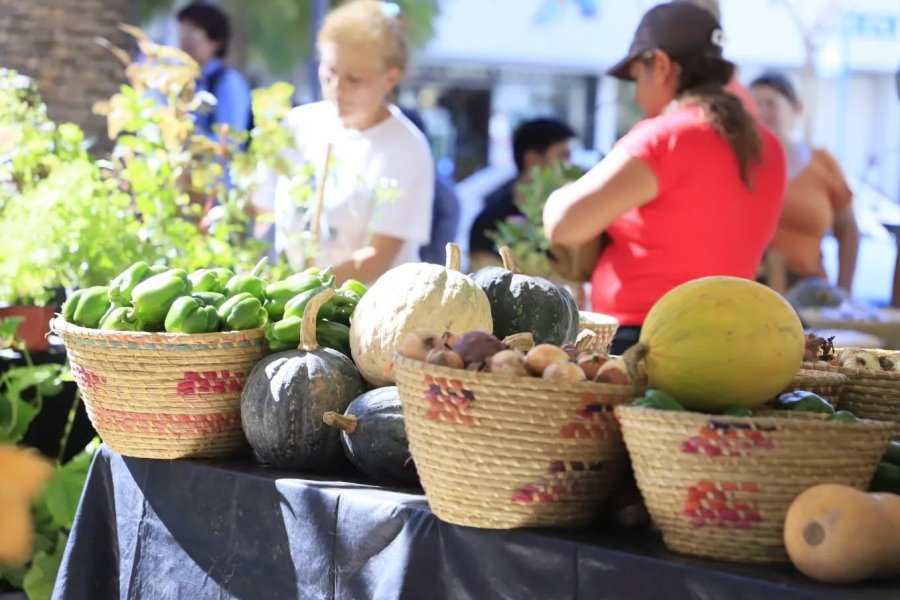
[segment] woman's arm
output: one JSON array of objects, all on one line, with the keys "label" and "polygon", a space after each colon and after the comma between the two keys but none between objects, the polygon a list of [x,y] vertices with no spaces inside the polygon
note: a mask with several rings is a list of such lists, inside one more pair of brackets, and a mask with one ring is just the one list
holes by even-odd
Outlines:
[{"label": "woman's arm", "polygon": [[372,234],[369,244],[354,252],[352,259],[338,265],[334,265],[335,280],[340,283],[348,279],[355,279],[369,285],[387,271],[396,256],[404,244],[404,240],[379,234]]},{"label": "woman's arm", "polygon": [[544,229],[550,243],[568,246],[577,246],[597,236],[613,221],[628,210],[644,205],[657,196],[659,189],[657,177],[647,163],[640,159],[635,158],[622,148],[614,148],[604,159],[578,180],[552,193],[543,209]]},{"label": "woman's arm", "polygon": [[839,211],[835,215],[834,234],[838,244],[838,273],[837,286],[849,292],[851,291],[856,265],[860,239],[860,234],[851,203]]}]

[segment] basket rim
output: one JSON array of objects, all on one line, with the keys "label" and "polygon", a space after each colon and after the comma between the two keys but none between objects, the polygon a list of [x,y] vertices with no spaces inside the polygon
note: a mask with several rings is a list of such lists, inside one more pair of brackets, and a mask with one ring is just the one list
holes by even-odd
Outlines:
[{"label": "basket rim", "polygon": [[604,383],[588,381],[557,382],[543,379],[539,377],[479,372],[440,366],[397,355],[394,359],[395,368],[403,368],[411,370],[429,371],[432,375],[464,380],[480,384],[495,385],[507,384],[522,387],[524,381],[527,386],[536,388],[543,392],[600,392],[613,393],[620,395],[626,394],[633,397],[637,396],[632,385]]},{"label": "basket rim", "polygon": [[614,407],[618,418],[620,413],[635,415],[647,414],[674,417],[672,421],[689,422],[698,422],[705,421],[711,418],[744,424],[781,424],[788,423],[797,424],[801,423],[805,426],[827,430],[831,429],[843,431],[851,431],[851,426],[858,431],[862,428],[877,431],[881,430],[889,432],[893,429],[893,423],[876,420],[860,418],[860,422],[827,421],[824,414],[773,410],[772,412],[784,412],[787,416],[771,414],[745,417],[740,416],[711,414],[692,411],[676,411],[624,405]]},{"label": "basket rim", "polygon": [[[900,381],[900,372],[894,371],[889,372],[885,371],[875,371],[863,368],[853,368],[836,365],[826,361],[819,360],[815,361],[806,361],[802,363],[802,370],[814,370],[841,374],[850,378],[859,379],[863,378],[887,381]],[[899,355],[899,351],[889,351]]]},{"label": "basket rim", "polygon": [[64,320],[61,314],[56,313],[50,323],[51,332],[59,335],[67,334],[83,338],[105,338],[114,337],[135,342],[157,342],[161,341],[171,344],[192,342],[196,343],[220,341],[234,339],[247,339],[264,338],[265,331],[264,327],[242,330],[235,330],[196,334],[160,332],[130,331],[111,331],[82,327]]}]

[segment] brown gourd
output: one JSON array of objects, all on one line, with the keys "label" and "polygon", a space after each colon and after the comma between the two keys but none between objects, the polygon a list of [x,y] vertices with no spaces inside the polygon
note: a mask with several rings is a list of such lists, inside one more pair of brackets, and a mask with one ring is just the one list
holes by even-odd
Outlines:
[{"label": "brown gourd", "polygon": [[408,333],[418,329],[459,333],[475,330],[493,331],[490,302],[484,292],[471,278],[459,271],[459,248],[453,244],[447,244],[448,258],[446,267],[424,263],[409,263],[393,268],[380,277],[360,300],[354,312],[351,326],[350,339],[352,356],[363,377],[374,386],[389,385],[393,380],[390,370],[395,352]]},{"label": "brown gourd", "polygon": [[900,496],[884,493],[867,493],[848,486],[836,484],[821,484],[808,489],[799,495],[788,508],[784,529],[784,543],[794,565],[807,576],[825,583],[851,583],[873,578],[888,578],[900,576]]}]

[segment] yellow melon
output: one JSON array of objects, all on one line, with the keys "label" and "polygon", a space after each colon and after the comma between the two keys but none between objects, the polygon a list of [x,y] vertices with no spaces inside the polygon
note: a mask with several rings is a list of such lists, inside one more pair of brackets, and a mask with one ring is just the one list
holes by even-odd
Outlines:
[{"label": "yellow melon", "polygon": [[674,288],[657,301],[645,319],[638,344],[626,353],[626,360],[634,365],[643,360],[651,385],[666,392],[688,408],[711,409],[733,406],[756,407],[769,401],[786,387],[800,366],[804,350],[804,336],[800,320],[792,307],[781,295],[754,281],[731,277],[718,276],[697,279]]}]

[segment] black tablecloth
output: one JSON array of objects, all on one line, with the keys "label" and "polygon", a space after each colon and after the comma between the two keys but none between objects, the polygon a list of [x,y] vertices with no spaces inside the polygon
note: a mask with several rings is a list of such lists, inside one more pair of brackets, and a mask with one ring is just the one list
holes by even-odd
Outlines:
[{"label": "black tablecloth", "polygon": [[751,566],[703,561],[667,552],[653,533],[527,530],[491,531],[447,525],[433,516],[421,494],[275,471],[246,462],[166,461],[124,458],[103,447],[94,460],[54,592],[54,598],[101,600],[109,598],[153,599],[339,599],[416,600],[465,599],[494,600],[651,599],[850,598],[900,598],[900,582],[829,588],[810,581],[788,566]]}]

